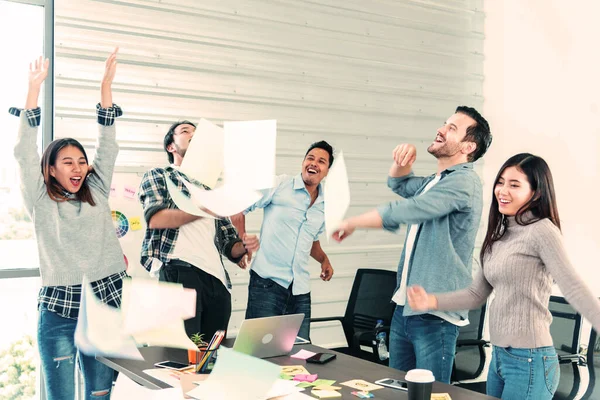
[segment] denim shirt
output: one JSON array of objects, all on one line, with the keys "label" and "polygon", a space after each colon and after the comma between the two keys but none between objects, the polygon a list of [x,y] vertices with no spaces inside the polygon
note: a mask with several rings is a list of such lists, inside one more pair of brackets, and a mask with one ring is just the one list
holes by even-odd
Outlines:
[{"label": "denim shirt", "polygon": [[[409,265],[407,286],[420,285],[429,293],[450,292],[468,287],[472,280],[472,259],[475,241],[482,214],[482,184],[471,163],[462,163],[449,168],[443,171],[439,182],[426,193],[419,195],[435,175],[427,177],[416,177],[412,172],[407,176],[396,178],[388,177],[388,186],[397,194],[404,198],[379,207],[378,211],[383,221],[384,230],[396,231],[401,224],[420,224]],[[467,320],[468,310],[454,312],[442,312],[452,318]],[[403,248],[398,268],[396,291],[400,285],[405,255]],[[403,312],[405,316],[423,314],[412,310],[407,303]]]},{"label": "denim shirt", "polygon": [[324,230],[324,197],[322,184],[318,188],[318,197],[310,207],[311,197],[307,190],[300,174],[293,177],[289,176],[278,176],[276,185],[272,188],[262,191],[264,197],[245,211],[245,214],[258,208],[264,208],[264,215],[260,235],[260,247],[252,264],[251,269],[263,278],[272,280],[282,287],[287,288],[293,283],[292,291],[293,295],[305,294],[310,292],[310,274],[307,268],[313,243]]}]

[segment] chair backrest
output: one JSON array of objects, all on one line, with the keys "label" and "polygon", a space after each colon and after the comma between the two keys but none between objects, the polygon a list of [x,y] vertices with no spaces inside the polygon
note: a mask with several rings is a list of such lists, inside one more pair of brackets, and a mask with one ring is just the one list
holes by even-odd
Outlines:
[{"label": "chair backrest", "polygon": [[[549,303],[549,309],[553,317],[552,323],[550,327],[550,331],[557,354],[561,356],[576,354],[579,352],[582,317],[563,297],[551,296]],[[561,377],[559,385],[555,394],[554,399],[573,399],[579,390],[580,380],[579,367],[577,363],[568,362],[560,363],[560,373]]]},{"label": "chair backrest", "polygon": [[342,325],[349,344],[352,343],[352,338],[357,331],[365,331],[374,329],[378,319],[384,320],[384,325],[390,326],[395,306],[391,301],[396,285],[396,271],[373,269],[358,269],[356,274]]},{"label": "chair backrest", "polygon": [[469,325],[465,326],[459,328],[459,334],[457,340],[457,344],[452,379],[454,381],[462,381],[477,378],[481,373],[485,365],[485,352],[482,346],[474,345],[468,345],[462,346],[461,343],[465,341],[476,341],[482,339],[485,319],[486,305],[481,308],[469,311]]},{"label": "chair backrest", "polygon": [[589,375],[589,383],[586,391],[582,399],[596,399],[600,397],[600,386],[595,386],[595,377],[600,375],[600,337],[596,331],[592,329],[588,346],[587,355],[587,363]]}]

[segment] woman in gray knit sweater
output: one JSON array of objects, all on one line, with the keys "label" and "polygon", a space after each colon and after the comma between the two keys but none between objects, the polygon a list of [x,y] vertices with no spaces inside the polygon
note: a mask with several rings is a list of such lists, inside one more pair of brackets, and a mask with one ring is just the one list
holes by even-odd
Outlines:
[{"label": "woman in gray knit sweater", "polygon": [[414,286],[408,289],[409,304],[415,311],[475,309],[481,306],[494,290],[495,296],[489,310],[489,327],[493,353],[487,381],[487,394],[507,400],[537,400],[552,399],[559,382],[558,360],[550,333],[551,315],[548,308],[553,282],[557,283],[563,294],[573,307],[589,320],[596,330],[600,330],[600,303],[578,275],[567,256],[563,244],[552,176],[547,164],[542,158],[526,153],[515,155],[506,161],[496,177],[486,236],[481,251],[482,270],[477,273],[470,287],[450,293],[428,294],[422,287]]},{"label": "woman in gray knit sweater", "polygon": [[74,139],[62,138],[49,143],[40,160],[37,147],[37,133],[41,115],[38,99],[41,87],[48,74],[49,61],[41,58],[30,66],[28,95],[24,109],[11,108],[9,112],[20,117],[19,131],[14,153],[18,165],[24,204],[33,221],[38,249],[42,287],[38,296],[38,344],[48,400],[75,399],[75,367],[77,359],[83,375],[86,399],[110,398],[114,371],[96,360],[94,355],[81,354],[73,341],[80,306],[82,281],[84,276],[90,281],[93,291],[102,302],[119,308],[121,302],[122,280],[126,275],[123,254],[114,229],[108,200],[114,166],[118,151],[114,121],[121,113],[120,108],[112,103],[112,83],[116,69],[116,49],[107,60],[101,87],[101,102],[97,107],[99,133],[93,169],[89,166],[87,156],[81,144]]}]

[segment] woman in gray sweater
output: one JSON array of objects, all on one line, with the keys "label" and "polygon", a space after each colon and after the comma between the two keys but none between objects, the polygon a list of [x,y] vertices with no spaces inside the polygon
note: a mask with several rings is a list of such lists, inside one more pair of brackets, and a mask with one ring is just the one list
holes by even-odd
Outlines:
[{"label": "woman in gray sweater", "polygon": [[114,121],[122,112],[112,101],[111,85],[116,71],[116,49],[107,60],[101,87],[101,103],[97,105],[99,132],[93,170],[89,164],[84,148],[78,141],[68,138],[57,139],[47,146],[40,161],[37,146],[37,133],[41,115],[38,100],[41,87],[48,73],[49,61],[40,59],[30,66],[28,94],[25,109],[10,108],[10,112],[20,117],[20,125],[14,153],[19,169],[22,196],[27,210],[33,220],[39,254],[40,271],[42,286],[38,298],[38,344],[48,400],[75,399],[75,367],[77,358],[83,374],[86,399],[110,398],[114,370],[96,360],[94,355],[82,354],[74,344],[74,334],[80,307],[82,281],[84,276],[90,281],[95,295],[105,303],[119,308],[121,302],[122,280],[126,275],[123,254],[114,229],[108,200],[114,166],[118,151]]},{"label": "woman in gray sweater", "polygon": [[448,293],[428,294],[422,287],[414,286],[408,289],[409,304],[415,311],[475,309],[481,306],[494,290],[495,297],[490,306],[489,317],[490,340],[493,345],[493,354],[487,381],[487,394],[507,400],[537,400],[552,399],[559,382],[558,360],[550,334],[551,314],[548,308],[553,282],[557,283],[563,294],[573,307],[589,320],[596,330],[600,330],[600,303],[578,275],[568,258],[563,244],[552,176],[547,164],[542,158],[526,153],[515,155],[506,161],[496,177],[486,236],[481,251],[482,270],[477,273],[470,288]]}]

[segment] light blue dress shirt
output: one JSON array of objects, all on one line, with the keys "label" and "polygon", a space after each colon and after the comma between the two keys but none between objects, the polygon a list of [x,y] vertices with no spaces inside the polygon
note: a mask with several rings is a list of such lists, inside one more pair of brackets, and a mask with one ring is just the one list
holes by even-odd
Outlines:
[{"label": "light blue dress shirt", "polygon": [[263,278],[272,280],[282,287],[288,288],[293,281],[292,291],[293,295],[305,294],[310,292],[310,274],[307,267],[313,242],[318,240],[319,235],[324,231],[324,198],[323,187],[319,183],[317,200],[310,207],[311,199],[300,174],[293,176],[277,176],[275,187],[262,191],[263,197],[243,213],[246,214],[258,208],[264,208],[264,215],[260,235],[260,248],[255,256],[251,269]]}]

